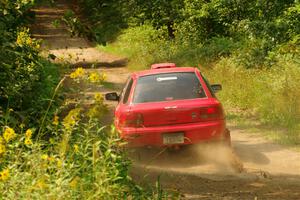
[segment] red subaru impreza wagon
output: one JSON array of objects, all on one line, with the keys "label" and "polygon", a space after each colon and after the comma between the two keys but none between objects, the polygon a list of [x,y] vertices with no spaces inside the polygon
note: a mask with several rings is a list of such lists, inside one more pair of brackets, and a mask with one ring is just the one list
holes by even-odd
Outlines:
[{"label": "red subaru impreza wagon", "polygon": [[115,111],[115,119],[114,123],[122,138],[126,140],[130,146],[136,147],[141,146],[177,146],[198,143],[208,141],[219,141],[230,145],[230,134],[226,127],[225,119],[222,105],[216,97],[214,93],[222,89],[221,85],[217,84],[211,86],[197,68],[189,67],[178,67],[173,63],[161,63],[152,65],[151,69],[134,73],[130,76],[123,90],[119,96],[117,93],[107,93],[104,97],[108,100],[112,100],[119,101]]}]

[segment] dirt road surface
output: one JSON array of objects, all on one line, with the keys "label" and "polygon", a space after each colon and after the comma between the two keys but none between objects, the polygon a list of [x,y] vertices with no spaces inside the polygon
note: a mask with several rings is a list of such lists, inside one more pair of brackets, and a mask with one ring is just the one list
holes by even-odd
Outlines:
[{"label": "dirt road surface", "polygon": [[[164,188],[179,191],[182,195],[182,199],[211,199],[215,200],[219,199],[226,200],[239,199],[244,200],[259,200],[263,199],[282,200],[300,200],[300,153],[286,148],[266,140],[259,136],[259,134],[253,135],[249,130],[238,128],[233,125],[229,127],[231,131],[233,150],[213,145],[201,145],[175,152],[171,152],[164,150],[143,149],[138,151],[139,157],[133,160],[133,165],[131,169],[131,174],[134,179],[141,184],[154,184],[160,176],[160,182]],[[65,25],[61,23],[58,27],[53,25],[53,21],[61,18],[66,10],[71,9],[73,5],[67,1],[61,0],[56,2],[54,7],[46,6],[41,6],[33,10],[36,12],[36,22],[32,27],[33,36],[43,40],[43,54],[47,57],[48,53],[56,56],[54,62],[68,63],[73,66],[83,66],[90,70],[94,70],[107,73],[108,78],[107,82],[111,86],[107,88],[100,87],[84,89],[77,94],[87,99],[96,92],[120,91],[127,77],[130,73],[125,66],[128,59],[117,56],[101,52],[96,49],[95,45],[87,41],[83,38],[70,36]],[[233,158],[243,163],[244,169],[241,173],[235,171],[230,162]],[[111,110],[117,104],[110,104]],[[97,68],[91,68],[92,65]]]},{"label": "dirt road surface", "polygon": [[211,145],[200,145],[188,150],[184,150],[175,154],[170,153],[166,151],[162,153],[158,151],[142,151],[142,157],[148,157],[142,161],[137,160],[132,172],[134,177],[143,183],[150,182],[156,182],[159,175],[160,181],[163,186],[175,189],[181,191],[184,199],[248,199],[277,199],[279,200],[300,199],[300,153],[286,148],[266,140],[258,135],[254,135],[246,130],[241,129],[231,126],[232,142],[234,151],[244,166],[244,171],[240,173],[235,172],[230,164],[231,154],[229,150]]}]

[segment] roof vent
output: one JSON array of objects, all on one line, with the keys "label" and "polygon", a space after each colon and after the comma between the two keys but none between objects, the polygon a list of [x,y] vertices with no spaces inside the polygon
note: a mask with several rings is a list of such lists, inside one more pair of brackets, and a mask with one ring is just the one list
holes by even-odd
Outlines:
[{"label": "roof vent", "polygon": [[174,63],[159,63],[151,65],[151,69],[155,69],[170,68],[175,68],[176,66],[176,64]]}]

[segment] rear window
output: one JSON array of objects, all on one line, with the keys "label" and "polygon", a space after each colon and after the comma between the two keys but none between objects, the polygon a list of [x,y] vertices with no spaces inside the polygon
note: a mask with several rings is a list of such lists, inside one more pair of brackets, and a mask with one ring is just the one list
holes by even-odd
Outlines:
[{"label": "rear window", "polygon": [[136,103],[154,102],[187,99],[203,98],[207,96],[206,95],[199,81],[199,80],[194,72],[187,72],[185,73],[182,72],[178,73],[171,73],[150,75],[141,77],[138,79],[134,94],[133,102]]}]

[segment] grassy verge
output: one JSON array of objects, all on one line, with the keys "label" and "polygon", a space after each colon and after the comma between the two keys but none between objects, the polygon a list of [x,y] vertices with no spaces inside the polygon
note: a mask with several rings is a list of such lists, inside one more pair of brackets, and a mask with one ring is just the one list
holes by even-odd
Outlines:
[{"label": "grassy verge", "polygon": [[203,44],[191,44],[176,40],[167,40],[164,31],[156,30],[151,27],[152,26],[144,25],[142,26],[134,27],[124,30],[117,39],[117,40],[106,46],[99,45],[98,48],[103,51],[128,57],[130,60],[129,69],[136,70],[140,70],[148,68],[149,64],[159,62],[169,62],[167,61],[175,62],[179,65],[194,66],[202,65],[205,66],[212,66],[216,60],[229,54],[232,50],[236,49],[238,44],[229,39],[223,38],[214,38]]},{"label": "grassy verge", "polygon": [[[44,116],[38,125],[12,120],[11,116],[13,111],[9,109],[3,113],[3,118],[0,119],[1,126],[0,145],[0,184],[1,198],[8,199],[96,199],[178,199],[178,194],[169,194],[162,190],[158,183],[157,188],[150,188],[144,189],[135,184],[129,176],[128,171],[130,163],[124,150],[124,142],[120,140],[118,133],[114,129],[114,127],[103,127],[100,122],[104,116],[106,106],[103,101],[103,97],[100,93],[95,95],[92,103],[87,109],[82,102],[75,103],[67,113],[55,105],[55,96],[60,95],[59,90],[66,78],[62,78],[53,91],[52,98],[48,99],[48,108],[40,111]],[[99,74],[92,72],[92,76],[83,70],[81,67],[70,74],[71,79],[74,83],[75,87],[82,84],[102,84],[104,81]],[[52,106],[57,110],[51,113]],[[65,102],[69,102],[66,98]]]},{"label": "grassy verge", "polygon": [[[163,33],[145,25],[127,29],[119,36],[117,40],[106,46],[98,46],[101,50],[126,56],[130,59],[129,68],[133,70],[140,70],[149,68],[149,65],[156,62],[174,62],[181,66],[197,66],[211,82],[222,83],[224,90],[217,95],[223,103],[228,116],[234,116],[244,119],[254,119],[260,124],[269,126],[272,131],[263,131],[274,141],[292,146],[299,146],[300,132],[300,93],[298,89],[300,86],[300,71],[298,57],[279,53],[276,55],[270,53],[269,59],[271,60],[258,68],[247,69],[247,65],[251,62],[246,59],[254,59],[253,55],[249,55],[248,43],[235,42],[227,38],[214,38],[204,44],[189,44],[176,40],[168,40],[164,39]],[[277,129],[285,130],[278,132]]]},{"label": "grassy verge", "polygon": [[283,60],[279,62],[270,69],[266,70],[252,70],[232,67],[232,64],[229,59],[223,59],[212,69],[208,70],[204,70],[205,74],[214,82],[218,82],[222,83],[224,90],[217,95],[224,104],[229,116],[236,116],[236,118],[241,118],[240,123],[246,119],[255,119],[257,123],[268,127],[269,131],[263,131],[262,134],[268,134],[270,138],[279,143],[286,144],[290,146],[299,146],[299,137],[300,123],[299,119],[300,113],[299,105],[300,105],[298,87],[299,89],[299,77],[300,71],[296,63],[292,61]]},{"label": "grassy verge", "polygon": [[[129,161],[124,150],[124,143],[120,140],[118,135],[113,128],[101,127],[101,119],[106,108],[103,102],[103,97],[98,93],[94,98],[94,103],[87,108],[79,102],[70,106],[67,99],[62,99],[61,87],[66,79],[60,65],[53,64],[39,56],[40,46],[38,41],[31,38],[28,29],[20,26],[14,27],[15,31],[9,29],[4,32],[10,35],[9,40],[0,40],[0,50],[3,59],[1,59],[0,109],[0,199],[130,199],[175,199],[179,195],[171,195],[161,190],[159,184],[154,188],[144,189],[135,184],[128,175]],[[112,87],[111,83],[103,83],[101,74],[86,74],[83,69],[78,69],[70,75],[75,84],[81,82],[83,78],[87,81]],[[15,17],[8,17],[7,24],[11,24]],[[15,8],[12,1],[11,7]]]},{"label": "grassy verge", "polygon": [[255,118],[251,117],[247,117],[236,114],[229,113],[227,116],[227,123],[229,126],[229,128],[243,130],[246,134],[262,137],[268,140],[273,141],[278,144],[282,145],[297,151],[300,151],[300,147],[299,142],[294,139],[298,137],[294,134],[297,134],[297,131],[289,129],[284,127],[261,123],[260,121]]}]

